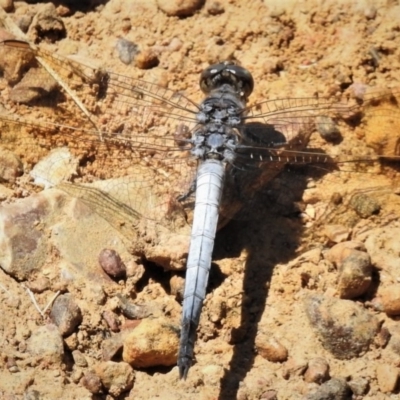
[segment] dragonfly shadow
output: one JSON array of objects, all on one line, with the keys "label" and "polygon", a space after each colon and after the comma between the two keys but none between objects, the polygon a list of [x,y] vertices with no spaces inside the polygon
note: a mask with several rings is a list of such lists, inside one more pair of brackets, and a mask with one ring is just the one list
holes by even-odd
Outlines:
[{"label": "dragonfly shadow", "polygon": [[[241,210],[236,219],[231,221],[221,230],[217,236],[214,260],[218,260],[233,257],[238,257],[245,252],[244,276],[237,279],[243,279],[240,326],[233,328],[230,336],[234,349],[230,364],[221,380],[220,400],[237,398],[239,386],[253,366],[256,354],[254,350],[259,324],[264,314],[269,292],[269,288],[274,269],[279,264],[285,264],[297,256],[296,251],[299,247],[305,228],[299,216],[301,210],[296,200],[300,199],[307,185],[309,176],[307,169],[304,165],[302,169],[288,170],[279,176],[276,181],[281,182],[281,188],[274,181],[258,194],[250,206]],[[289,200],[282,200],[282,192],[290,193],[290,200],[294,203],[289,207]],[[282,186],[291,186],[291,190],[285,189]],[[327,173],[321,170],[319,174]]]}]

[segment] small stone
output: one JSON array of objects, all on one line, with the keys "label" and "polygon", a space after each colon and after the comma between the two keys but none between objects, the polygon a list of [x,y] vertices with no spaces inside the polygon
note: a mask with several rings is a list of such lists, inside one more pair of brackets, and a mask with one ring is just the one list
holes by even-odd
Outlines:
[{"label": "small stone", "polygon": [[206,9],[209,14],[214,16],[216,15],[223,14],[225,11],[224,7],[219,1],[213,0],[215,1],[207,2],[207,4]]},{"label": "small stone", "polygon": [[358,377],[359,378],[351,379],[348,383],[348,384],[354,395],[358,396],[362,396],[366,394],[369,388],[369,383],[367,379],[366,378]]},{"label": "small stone", "polygon": [[260,399],[265,400],[278,400],[277,393],[277,391],[273,390],[269,390],[261,394]]},{"label": "small stone", "polygon": [[257,335],[255,344],[257,351],[261,356],[269,361],[274,362],[283,362],[287,360],[288,356],[288,350],[276,339],[269,334],[262,333]]},{"label": "small stone", "polygon": [[123,360],[127,362],[136,368],[144,368],[161,365],[168,366],[175,365],[177,361],[177,354],[179,343],[178,331],[173,328],[170,321],[159,318],[157,319],[145,319],[131,332],[127,336],[124,341],[123,356]]},{"label": "small stone", "polygon": [[109,361],[122,349],[124,337],[127,336],[120,333],[113,335],[103,340],[101,344],[102,352],[102,359],[105,361]]},{"label": "small stone", "polygon": [[26,400],[39,400],[43,399],[43,398],[38,390],[35,390],[31,388],[24,393],[23,399]]},{"label": "small stone", "polygon": [[86,359],[82,353],[78,350],[74,350],[72,353],[72,356],[76,365],[83,368],[86,367],[87,367],[88,364]]},{"label": "small stone", "polygon": [[14,4],[13,0],[0,0],[0,7],[3,8],[4,11],[8,12],[12,12],[14,9]]},{"label": "small stone", "polygon": [[48,325],[42,326],[32,332],[32,334],[28,341],[27,349],[31,354],[46,357],[55,364],[60,363],[64,354],[64,347],[62,338],[56,326],[57,325],[49,324]]},{"label": "small stone", "polygon": [[136,44],[128,40],[123,38],[119,38],[117,41],[116,45],[116,49],[118,53],[119,58],[124,64],[129,65],[133,60],[138,53],[139,52],[138,47]]},{"label": "small stone", "polygon": [[203,6],[205,0],[157,0],[157,7],[165,13],[170,16],[188,16],[192,15]]},{"label": "small stone", "polygon": [[314,331],[319,338],[324,348],[329,351],[336,357],[340,359],[347,359],[358,356],[363,352],[367,351],[375,335],[379,330],[379,320],[358,304],[348,300],[337,299],[321,295],[310,295],[305,300],[306,314]]},{"label": "small stone", "polygon": [[95,369],[96,374],[100,379],[103,385],[108,391],[109,394],[116,397],[129,390],[133,387],[134,377],[134,372],[129,364],[122,362],[105,361],[95,366],[94,371]]},{"label": "small stone", "polygon": [[312,393],[309,394],[303,397],[302,400],[347,400],[351,399],[351,392],[350,388],[347,383],[344,379],[332,378],[332,379],[324,383]]},{"label": "small stone", "polygon": [[71,374],[70,377],[71,381],[77,384],[81,379],[83,377],[83,373],[82,370],[78,369],[74,369]]},{"label": "small stone", "polygon": [[15,358],[11,357],[10,356],[7,360],[6,365],[7,369],[12,373],[18,372],[20,371],[16,363],[16,362]]},{"label": "small stone", "polygon": [[336,267],[340,266],[343,262],[345,258],[346,258],[351,254],[353,250],[356,250],[366,252],[364,244],[360,242],[356,241],[343,241],[345,242],[338,243],[331,247],[329,250],[324,253],[324,258],[333,263]]},{"label": "small stone", "polygon": [[379,388],[384,393],[393,393],[396,387],[398,380],[398,372],[396,368],[390,365],[384,364],[379,363],[376,370],[376,374]]},{"label": "small stone", "polygon": [[350,254],[343,260],[343,262],[339,267],[339,272],[338,291],[340,298],[351,299],[361,296],[369,289],[372,281],[372,272],[371,259],[367,253],[356,250],[352,250]]},{"label": "small stone", "polygon": [[118,332],[119,330],[119,321],[117,316],[113,311],[109,310],[105,310],[102,314],[103,317],[109,327],[112,332]]},{"label": "small stone", "polygon": [[391,335],[388,329],[384,326],[383,325],[375,338],[375,344],[380,347],[383,348],[385,348],[389,341],[391,337]]},{"label": "small stone", "polygon": [[367,218],[375,214],[379,213],[381,206],[376,200],[371,197],[364,194],[358,194],[351,197],[349,204],[352,209],[362,218]]},{"label": "small stone", "polygon": [[58,297],[54,302],[51,311],[50,315],[54,323],[57,325],[60,332],[63,336],[69,336],[82,321],[82,317],[81,310],[75,302],[70,294],[63,294]]},{"label": "small stone", "polygon": [[41,276],[30,282],[28,286],[30,290],[34,293],[42,293],[50,288],[50,280],[43,276]]},{"label": "small stone", "polygon": [[109,249],[103,249],[100,254],[98,260],[100,265],[105,272],[109,275],[114,278],[121,278],[126,276],[126,268],[119,255],[115,250]]},{"label": "small stone", "polygon": [[21,176],[23,173],[23,165],[21,160],[12,152],[8,150],[4,149],[0,149],[0,181],[14,183],[17,177]]},{"label": "small stone", "polygon": [[289,379],[290,377],[297,376],[301,376],[307,368],[308,367],[308,363],[307,361],[303,359],[293,358],[289,358],[287,362],[285,364],[282,370],[282,375],[284,379]]},{"label": "small stone", "polygon": [[316,126],[317,130],[322,138],[327,141],[330,142],[335,142],[339,141],[342,137],[340,132],[337,126],[334,122],[331,117],[325,116],[318,116],[316,119]]},{"label": "small stone", "polygon": [[309,383],[313,382],[319,384],[323,383],[329,379],[329,363],[323,358],[319,357],[313,359],[309,361],[307,370],[304,375],[304,380]]},{"label": "small stone", "polygon": [[158,65],[159,64],[159,60],[157,55],[154,50],[150,49],[145,49],[136,56],[135,60],[135,64],[137,68],[142,69],[149,69],[154,67]]},{"label": "small stone", "polygon": [[326,225],[324,229],[324,233],[325,235],[331,242],[336,243],[347,241],[347,238],[348,240],[350,234],[350,230],[344,226],[340,225]]},{"label": "small stone", "polygon": [[378,292],[380,301],[382,305],[383,310],[386,314],[391,316],[400,315],[400,284],[394,284],[384,287]]},{"label": "small stone", "polygon": [[102,384],[100,378],[92,371],[85,374],[80,381],[80,384],[84,387],[91,393],[96,394],[101,392],[102,390]]}]

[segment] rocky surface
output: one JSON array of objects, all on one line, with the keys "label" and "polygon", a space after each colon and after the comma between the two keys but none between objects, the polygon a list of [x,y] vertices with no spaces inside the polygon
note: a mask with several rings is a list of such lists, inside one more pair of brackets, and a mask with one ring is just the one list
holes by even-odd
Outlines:
[{"label": "rocky surface", "polygon": [[[179,381],[176,366],[184,270],[190,224],[178,215],[173,227],[159,226],[124,208],[115,213],[117,203],[94,204],[90,196],[98,189],[122,186],[117,176],[92,184],[86,196],[72,185],[48,189],[65,179],[87,174],[87,183],[102,173],[89,166],[96,153],[82,151],[74,157],[65,150],[67,142],[50,131],[43,142],[33,129],[12,131],[0,121],[0,313],[0,398],[58,399],[272,399],[286,400],[349,399],[384,400],[398,397],[400,355],[399,294],[400,264],[400,206],[396,160],[382,164],[344,164],[332,171],[324,165],[290,168],[277,177],[243,213],[218,233],[209,287],[200,322],[195,362],[186,381]],[[360,115],[349,115],[346,123],[330,119],[326,140],[314,134],[309,145],[334,156],[366,158],[372,154],[394,155],[399,130],[400,112],[394,95],[400,84],[398,4],[384,1],[337,2],[217,1],[112,1],[97,1],[50,3],[0,1],[0,5],[33,43],[57,53],[169,88],[185,94],[197,101],[203,99],[198,87],[199,73],[209,64],[232,58],[250,70],[256,82],[251,102],[277,98],[329,96],[338,101],[365,100],[376,90],[387,90],[388,96],[371,104],[360,122]],[[35,70],[25,75],[32,58],[8,56],[0,46],[0,118],[4,106],[16,116],[20,106],[2,103],[4,97],[25,104],[54,91],[54,82]],[[42,104],[29,113],[34,122],[57,117],[56,108]],[[5,30],[0,30],[0,40],[16,37]],[[123,156],[118,158],[118,167],[125,167]],[[31,91],[32,81],[42,89]],[[151,132],[151,124],[142,128]],[[31,180],[47,189],[39,189]]]}]

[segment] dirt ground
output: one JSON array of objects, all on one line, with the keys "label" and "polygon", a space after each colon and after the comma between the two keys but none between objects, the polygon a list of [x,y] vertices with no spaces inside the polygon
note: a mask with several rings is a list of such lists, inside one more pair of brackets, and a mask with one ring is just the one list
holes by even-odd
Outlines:
[{"label": "dirt ground", "polygon": [[[175,362],[134,368],[123,362],[120,349],[114,352],[111,337],[120,335],[123,329],[112,327],[112,321],[133,332],[142,320],[167,321],[166,325],[179,329],[182,282],[184,257],[180,252],[180,239],[187,240],[186,235],[168,236],[163,248],[154,246],[155,240],[150,227],[137,243],[114,224],[102,224],[109,214],[92,211],[63,194],[52,193],[33,208],[27,182],[20,178],[21,186],[5,185],[1,215],[0,304],[0,399],[277,399],[281,400],[312,399],[400,399],[399,369],[400,365],[400,251],[398,243],[400,206],[396,157],[400,126],[400,3],[394,0],[326,1],[194,1],[113,0],[88,2],[68,1],[53,2],[66,31],[28,30],[30,41],[65,56],[73,55],[115,72],[152,82],[184,93],[198,101],[203,97],[198,88],[199,74],[207,65],[233,58],[251,72],[256,83],[251,103],[273,98],[329,96],[340,102],[359,96],[358,91],[391,91],[395,97],[382,108],[373,101],[363,120],[341,125],[343,140],[339,143],[326,143],[316,135],[309,144],[333,156],[360,157],[373,154],[393,156],[391,162],[360,168],[350,163],[337,170],[311,166],[289,167],[261,193],[254,203],[217,233],[208,293],[203,308],[195,351],[195,362],[186,381],[180,381]],[[377,327],[366,347],[356,355],[340,356],[329,348],[310,312],[310,295],[350,302],[375,321]],[[368,289],[354,297],[342,294],[343,272],[327,254],[334,244],[349,239],[363,243],[372,261]],[[25,288],[29,288],[42,310],[58,291],[72,294],[81,311],[80,322],[72,332],[63,332],[61,345],[52,333],[55,313],[41,315]],[[7,251],[26,252],[29,245],[12,242],[7,230],[7,215],[13,214],[15,229],[28,230],[39,225],[42,254],[34,259],[27,257],[8,270],[5,266]],[[131,268],[129,279],[112,280],[101,271],[97,260],[101,249],[113,247]],[[350,209],[351,198],[360,191],[379,202],[380,211],[362,218]],[[31,1],[14,3],[7,14],[22,27],[25,15],[35,15],[43,4]],[[136,304],[154,307],[150,317],[127,317],[116,303],[122,294]],[[121,37],[137,45],[132,63],[123,64],[117,42]],[[18,220],[15,206],[19,204],[35,214],[33,221]],[[323,360],[325,375],[319,379],[315,360]],[[322,386],[337,379],[342,384],[340,391]],[[34,213],[52,203],[52,215]],[[106,357],[103,343],[107,339],[111,355]],[[46,345],[55,347],[47,356]]]}]

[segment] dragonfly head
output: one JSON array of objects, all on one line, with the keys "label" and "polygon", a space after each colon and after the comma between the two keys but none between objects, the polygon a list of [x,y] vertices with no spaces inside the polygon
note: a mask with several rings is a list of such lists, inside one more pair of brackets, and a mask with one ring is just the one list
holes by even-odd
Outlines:
[{"label": "dragonfly head", "polygon": [[254,85],[254,81],[252,76],[249,71],[242,67],[233,63],[232,61],[226,61],[221,63],[211,65],[202,72],[200,79],[200,87],[204,94],[208,94],[214,90],[218,89],[225,84],[231,86],[242,98],[246,99],[252,92]]}]

